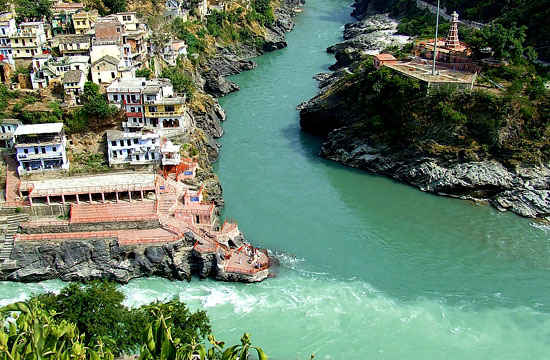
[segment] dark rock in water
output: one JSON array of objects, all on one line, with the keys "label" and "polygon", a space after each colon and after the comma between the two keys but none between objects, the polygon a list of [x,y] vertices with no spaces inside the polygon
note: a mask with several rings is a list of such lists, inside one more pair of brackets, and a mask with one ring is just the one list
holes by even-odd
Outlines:
[{"label": "dark rock in water", "polygon": [[239,86],[233,82],[229,81],[222,75],[216,71],[211,71],[202,75],[206,81],[204,90],[217,97],[221,97],[231,93],[239,90]]}]

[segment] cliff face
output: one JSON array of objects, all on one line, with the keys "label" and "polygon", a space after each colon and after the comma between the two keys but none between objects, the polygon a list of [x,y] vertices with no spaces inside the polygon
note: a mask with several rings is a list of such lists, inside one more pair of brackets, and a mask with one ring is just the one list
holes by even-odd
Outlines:
[{"label": "cliff face", "polygon": [[509,210],[526,217],[550,220],[550,169],[548,161],[548,140],[545,134],[545,99],[533,105],[534,110],[527,118],[520,104],[486,93],[425,95],[425,89],[419,84],[396,75],[388,70],[375,70],[365,55],[371,51],[375,52],[402,40],[391,35],[391,20],[379,15],[367,16],[368,1],[358,1],[355,13],[361,20],[345,26],[344,41],[328,49],[336,55],[337,62],[332,68],[334,72],[315,76],[320,82],[320,94],[299,106],[302,130],[326,137],[319,155],[347,165],[390,177],[417,187],[423,191],[466,199],[487,201],[500,210]]}]

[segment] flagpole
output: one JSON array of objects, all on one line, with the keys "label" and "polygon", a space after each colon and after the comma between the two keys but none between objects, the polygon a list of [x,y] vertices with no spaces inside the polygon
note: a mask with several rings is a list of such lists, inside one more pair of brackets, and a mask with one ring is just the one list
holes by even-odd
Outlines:
[{"label": "flagpole", "polygon": [[436,63],[437,51],[438,31],[439,22],[440,6],[440,0],[438,0],[437,5],[436,27],[435,32],[434,47],[433,60],[432,71],[432,75],[436,75]]}]

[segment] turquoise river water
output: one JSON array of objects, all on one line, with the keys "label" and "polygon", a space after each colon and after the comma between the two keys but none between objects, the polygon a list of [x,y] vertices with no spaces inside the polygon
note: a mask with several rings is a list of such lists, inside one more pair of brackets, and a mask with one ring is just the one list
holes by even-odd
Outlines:
[{"label": "turquoise river water", "polygon": [[[253,244],[274,250],[281,262],[278,276],[259,284],[246,285],[210,281],[172,282],[156,278],[135,280],[123,287],[129,306],[177,296],[195,308],[206,308],[218,337],[235,343],[245,330],[252,334],[254,343],[263,347],[274,360],[308,359],[312,352],[320,359],[546,359],[550,354],[550,240],[548,230],[519,217],[463,201],[433,196],[383,178],[346,168],[318,157],[319,139],[300,132],[296,105],[314,95],[317,89],[312,75],[325,70],[333,60],[323,49],[340,40],[342,25],[349,20],[349,3],[341,0],[310,0],[298,17],[296,28],[288,37],[289,48],[257,58],[258,69],[233,77],[242,90],[221,100],[228,114],[221,157],[216,166],[223,185],[226,202],[225,215],[236,219]],[[33,284],[0,283],[0,304],[23,299],[32,293],[59,289],[64,285],[57,280]]]}]

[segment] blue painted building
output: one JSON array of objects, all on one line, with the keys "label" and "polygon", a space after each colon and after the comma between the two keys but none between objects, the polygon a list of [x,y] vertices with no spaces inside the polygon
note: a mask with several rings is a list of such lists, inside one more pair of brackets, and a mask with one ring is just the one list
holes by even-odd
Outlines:
[{"label": "blue painted building", "polygon": [[20,125],[14,133],[14,138],[16,153],[16,157],[19,164],[18,169],[19,176],[38,172],[57,170],[69,170],[69,163],[66,153],[66,145],[67,141],[63,129],[63,123],[47,123],[45,124]]}]

